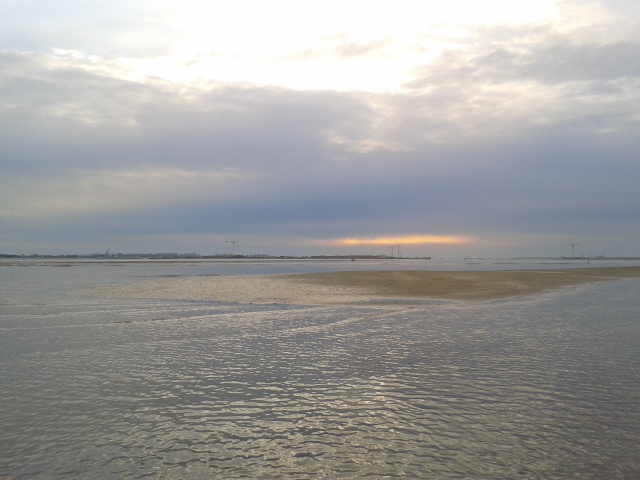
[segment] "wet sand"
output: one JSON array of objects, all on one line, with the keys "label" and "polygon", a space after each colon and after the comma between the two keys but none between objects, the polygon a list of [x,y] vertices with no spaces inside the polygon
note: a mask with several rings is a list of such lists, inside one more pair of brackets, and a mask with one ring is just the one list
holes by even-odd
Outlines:
[{"label": "wet sand", "polygon": [[478,303],[513,297],[531,295],[588,283],[633,278],[640,278],[640,267],[605,267],[597,268],[502,271],[355,271],[323,273],[247,276],[223,276],[166,278],[124,285],[94,288],[86,293],[110,297],[183,299],[188,300],[212,300],[227,303],[328,305],[386,304],[413,303],[420,301],[443,301],[457,303]]}]

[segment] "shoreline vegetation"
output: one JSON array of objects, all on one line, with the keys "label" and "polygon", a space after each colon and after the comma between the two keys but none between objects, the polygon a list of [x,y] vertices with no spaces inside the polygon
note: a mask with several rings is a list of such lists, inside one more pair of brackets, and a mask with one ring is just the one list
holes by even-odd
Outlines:
[{"label": "shoreline vegetation", "polygon": [[99,287],[86,290],[87,294],[110,297],[149,298],[161,298],[179,300],[208,300],[226,303],[318,305],[389,305],[437,302],[456,303],[480,303],[522,296],[529,296],[589,283],[627,279],[640,278],[640,267],[605,267],[570,269],[467,271],[384,270],[378,271],[344,271],[338,272],[243,276],[219,276],[163,278],[123,285]]}]

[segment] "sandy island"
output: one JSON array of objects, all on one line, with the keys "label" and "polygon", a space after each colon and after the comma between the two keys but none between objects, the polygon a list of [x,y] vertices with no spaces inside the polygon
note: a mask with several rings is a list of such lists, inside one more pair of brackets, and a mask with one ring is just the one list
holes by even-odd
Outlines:
[{"label": "sandy island", "polygon": [[116,286],[108,286],[89,289],[88,294],[112,297],[184,299],[189,300],[212,300],[225,303],[326,305],[377,305],[439,301],[458,303],[477,303],[519,296],[532,295],[587,283],[634,278],[640,278],[640,267],[603,267],[596,268],[502,271],[353,271],[326,273],[244,276],[217,276],[164,278]]}]

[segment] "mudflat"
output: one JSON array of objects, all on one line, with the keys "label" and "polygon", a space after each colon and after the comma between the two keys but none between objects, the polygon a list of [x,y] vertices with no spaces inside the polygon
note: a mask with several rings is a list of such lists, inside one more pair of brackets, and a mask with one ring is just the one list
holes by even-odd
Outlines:
[{"label": "mudflat", "polygon": [[589,268],[553,270],[482,271],[356,271],[310,274],[298,274],[290,276],[292,280],[324,286],[331,285],[363,288],[372,295],[387,298],[432,299],[455,301],[486,301],[516,296],[537,294],[543,292],[588,283],[640,277],[640,267],[605,267],[603,268]]},{"label": "mudflat", "polygon": [[111,297],[156,298],[199,300],[210,300],[233,303],[249,303],[270,304],[277,303],[319,305],[396,304],[404,301],[429,300],[459,303],[477,303],[512,297],[537,294],[587,283],[636,278],[640,278],[640,267],[602,267],[565,269],[496,271],[425,271],[419,270],[383,271],[353,271],[322,273],[246,276],[225,276],[166,278],[123,285],[94,288],[86,293]]}]

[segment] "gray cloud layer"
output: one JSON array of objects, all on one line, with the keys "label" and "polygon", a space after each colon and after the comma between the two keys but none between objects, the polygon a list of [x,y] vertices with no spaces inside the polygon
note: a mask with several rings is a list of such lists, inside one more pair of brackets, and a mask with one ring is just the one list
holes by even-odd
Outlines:
[{"label": "gray cloud layer", "polygon": [[[606,253],[640,255],[639,135],[640,47],[638,40],[580,41],[542,27],[512,30],[501,27],[480,32],[471,48],[445,51],[440,57],[418,69],[405,90],[393,93],[301,91],[275,87],[210,82],[207,86],[187,87],[156,79],[142,83],[121,78],[99,62],[14,50],[0,53],[1,124],[0,253],[96,251],[108,247],[124,250],[196,250],[206,253],[223,250],[225,238],[241,238],[255,250],[270,253],[346,251],[311,246],[313,241],[339,238],[418,234],[471,236],[475,241],[470,245],[415,247],[414,254],[507,255],[565,255],[573,238]],[[345,45],[341,56],[365,54],[376,45]]]}]

